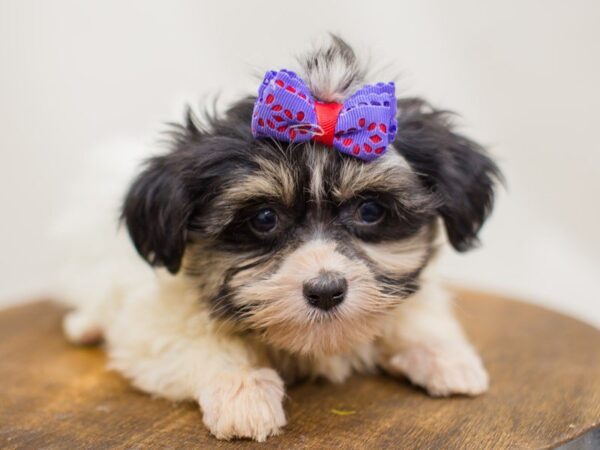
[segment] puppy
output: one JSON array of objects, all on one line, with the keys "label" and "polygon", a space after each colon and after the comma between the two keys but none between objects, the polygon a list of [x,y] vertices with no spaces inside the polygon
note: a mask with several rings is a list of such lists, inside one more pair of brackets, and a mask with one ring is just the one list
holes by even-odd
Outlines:
[{"label": "puppy", "polygon": [[[77,309],[65,317],[65,334],[76,343],[105,341],[111,366],[144,391],[173,400],[197,400],[206,426],[218,439],[249,438],[261,441],[280,432],[286,421],[283,405],[285,383],[318,377],[341,383],[354,372],[365,373],[381,370],[406,378],[435,396],[482,394],[488,387],[488,374],[453,316],[447,294],[437,283],[430,269],[437,251],[446,241],[458,251],[465,251],[477,244],[477,234],[490,211],[499,170],[478,144],[453,131],[447,114],[416,98],[395,99],[391,83],[381,83],[364,88],[366,71],[349,46],[335,36],[330,43],[301,60],[299,74],[289,71],[269,72],[256,97],[242,99],[203,126],[189,111],[184,124],[173,127],[169,152],[149,159],[125,193],[121,216],[136,249],[149,266],[139,262],[124,234],[112,235],[112,216],[100,205],[118,205],[105,200],[92,203],[98,222],[111,223],[100,232],[93,213],[87,225],[77,226],[91,235],[78,250],[89,254],[74,261],[68,296]],[[115,192],[118,178],[108,177]]]}]

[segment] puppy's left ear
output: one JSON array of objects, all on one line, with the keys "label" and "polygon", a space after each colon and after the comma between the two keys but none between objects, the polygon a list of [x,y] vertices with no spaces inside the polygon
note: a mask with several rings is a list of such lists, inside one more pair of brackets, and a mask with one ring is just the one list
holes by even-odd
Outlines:
[{"label": "puppy's left ear", "polygon": [[394,146],[404,157],[426,186],[439,197],[438,212],[443,219],[450,243],[458,251],[467,251],[478,244],[477,235],[493,206],[495,184],[501,177],[500,170],[479,144],[453,131],[449,113],[432,109],[427,103],[419,99],[405,99],[398,102],[398,131]]},{"label": "puppy's left ear", "polygon": [[149,160],[146,167],[133,182],[126,196],[122,211],[122,218],[126,225],[132,240],[139,254],[152,266],[164,266],[172,273],[177,273],[180,268],[186,242],[187,224],[191,209],[191,205],[183,185],[181,173],[184,171],[176,165],[177,160],[169,155],[153,158]]}]

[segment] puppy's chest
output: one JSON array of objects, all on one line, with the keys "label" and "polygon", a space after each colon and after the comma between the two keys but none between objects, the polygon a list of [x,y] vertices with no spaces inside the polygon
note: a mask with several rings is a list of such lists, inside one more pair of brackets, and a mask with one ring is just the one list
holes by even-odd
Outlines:
[{"label": "puppy's chest", "polygon": [[284,351],[271,348],[266,349],[268,359],[272,366],[280,375],[287,385],[311,379],[323,378],[336,383],[343,382],[353,373],[374,373],[377,367],[378,351],[375,343],[367,343],[357,347],[349,353],[341,355],[312,355],[308,356],[292,354]]}]

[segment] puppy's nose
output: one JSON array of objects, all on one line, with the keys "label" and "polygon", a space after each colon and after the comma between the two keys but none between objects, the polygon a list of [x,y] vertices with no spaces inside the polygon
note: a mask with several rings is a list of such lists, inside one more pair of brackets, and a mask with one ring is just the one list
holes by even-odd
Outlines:
[{"label": "puppy's nose", "polygon": [[328,310],[339,304],[344,300],[347,290],[347,281],[342,275],[336,272],[327,271],[321,273],[316,277],[308,280],[303,283],[303,294],[310,305],[324,310]]}]

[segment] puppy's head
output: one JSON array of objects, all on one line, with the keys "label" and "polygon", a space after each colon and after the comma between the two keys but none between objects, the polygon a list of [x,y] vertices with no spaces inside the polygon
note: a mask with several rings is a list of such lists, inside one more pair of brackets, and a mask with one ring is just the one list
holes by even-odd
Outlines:
[{"label": "puppy's head", "polygon": [[[152,159],[130,188],[122,213],[137,251],[152,265],[166,267],[171,273],[183,272],[196,282],[200,300],[209,304],[215,316],[254,331],[272,345],[292,352],[309,353],[342,352],[377,335],[379,322],[392,309],[419,289],[419,277],[432,254],[441,217],[451,244],[461,252],[476,244],[477,234],[491,208],[497,168],[476,143],[452,131],[447,115],[416,99],[398,100],[398,137],[382,157],[367,163],[316,143],[292,144],[270,140],[254,140],[250,127],[254,98],[240,100],[223,117],[210,119],[208,126],[200,126],[191,114],[175,132],[172,152]],[[331,46],[313,54],[304,61],[304,78],[317,98],[324,101],[341,101],[363,82],[363,72],[349,46],[335,38]]]}]

